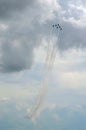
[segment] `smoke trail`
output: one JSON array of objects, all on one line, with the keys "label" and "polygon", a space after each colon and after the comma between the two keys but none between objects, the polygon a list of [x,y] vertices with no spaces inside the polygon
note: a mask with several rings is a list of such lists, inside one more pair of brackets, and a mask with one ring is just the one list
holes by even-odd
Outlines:
[{"label": "smoke trail", "polygon": [[47,69],[48,64],[49,60],[52,47],[52,44],[51,37],[53,34],[53,28],[51,28],[50,33],[50,40],[49,38],[50,41],[48,43],[47,52],[45,60],[45,68]]},{"label": "smoke trail", "polygon": [[[41,84],[41,87],[38,99],[34,106],[31,110],[29,116],[31,120],[32,118],[32,121],[35,117],[38,111],[41,106],[44,99],[44,95],[45,96],[48,85],[49,77],[53,66],[56,55],[57,48],[56,47],[56,41],[55,43],[54,38],[52,32],[53,31],[51,28],[50,35],[50,41],[49,44],[48,42],[47,53],[45,61],[45,65],[46,71],[45,72],[45,76]],[[51,33],[52,35],[52,42],[51,39]]]},{"label": "smoke trail", "polygon": [[49,63],[48,64],[49,60],[49,59],[51,51],[50,52],[51,48],[51,44],[50,46],[51,42],[51,38],[53,29],[52,27],[50,31],[50,36],[49,41],[47,47],[46,51],[47,49],[47,54],[46,54],[44,67],[45,69],[44,76],[45,76],[42,81],[41,84],[41,88],[40,88],[38,97],[36,102],[35,103],[35,104],[32,108],[30,112],[29,117],[31,118],[33,114],[34,114],[42,100],[42,98],[44,94],[42,93],[45,93],[44,89],[45,89],[44,85],[45,87],[44,83],[46,78],[47,72],[47,70],[48,72],[47,67]]},{"label": "smoke trail", "polygon": [[[52,49],[52,44],[50,43],[50,46],[48,46],[48,52],[47,51],[46,62],[45,63],[47,68],[47,73],[46,74],[45,77],[42,83],[42,88],[41,88],[40,96],[35,106],[34,106],[34,109],[31,111],[30,118],[34,118],[35,115],[36,115],[37,111],[41,105],[43,101],[44,98],[44,95],[45,95],[48,84],[48,80],[49,80],[50,69],[51,70],[53,64],[53,60],[55,58],[54,51],[55,49],[54,45]],[[51,39],[51,38],[50,38]],[[51,41],[50,42],[51,42]],[[49,50],[50,49],[50,50]],[[50,54],[49,53],[50,53]],[[47,63],[46,63],[47,62]]]}]

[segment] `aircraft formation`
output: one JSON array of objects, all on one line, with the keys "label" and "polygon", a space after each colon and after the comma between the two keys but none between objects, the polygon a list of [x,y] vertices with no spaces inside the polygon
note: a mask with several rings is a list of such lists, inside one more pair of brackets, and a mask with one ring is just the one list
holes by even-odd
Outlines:
[{"label": "aircraft formation", "polygon": [[58,24],[53,24],[52,27],[56,27],[58,29],[62,30],[62,27]]}]

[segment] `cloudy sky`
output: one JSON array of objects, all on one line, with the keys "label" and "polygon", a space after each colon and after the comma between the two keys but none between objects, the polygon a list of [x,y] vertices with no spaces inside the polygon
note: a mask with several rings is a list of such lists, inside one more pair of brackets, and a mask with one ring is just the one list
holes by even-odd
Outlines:
[{"label": "cloudy sky", "polygon": [[[22,0],[0,0],[0,129],[3,130],[42,130],[46,129],[53,130],[86,130],[86,1],[84,0]],[[51,38],[56,38],[56,47],[57,53],[52,71],[48,85],[48,88],[41,108],[34,120],[34,122],[28,118],[31,109],[37,99],[38,93],[39,95],[40,86],[43,76],[45,70],[44,63],[47,51],[47,46],[50,40],[50,31],[52,27],[52,24],[55,24],[58,23],[62,26],[63,30],[59,33],[59,42],[58,40],[56,31],[52,32]]]}]

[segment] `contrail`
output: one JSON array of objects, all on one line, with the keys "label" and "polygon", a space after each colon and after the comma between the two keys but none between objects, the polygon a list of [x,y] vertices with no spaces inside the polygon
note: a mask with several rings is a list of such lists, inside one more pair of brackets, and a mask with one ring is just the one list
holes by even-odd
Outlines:
[{"label": "contrail", "polygon": [[[41,88],[39,93],[39,97],[38,97],[37,101],[31,110],[29,116],[29,118],[33,120],[37,114],[37,113],[43,102],[45,94],[46,94],[46,92],[48,85],[49,77],[53,67],[54,61],[56,56],[57,48],[56,46],[57,44],[53,35],[52,32],[53,31],[57,28],[58,28],[58,33],[57,37],[59,34],[59,30],[63,30],[62,29],[59,24],[57,25],[53,25],[53,27],[50,31],[50,42],[48,44],[47,48],[47,52],[45,60],[45,67],[46,71],[45,72],[45,76],[41,83]],[[52,35],[52,39],[51,41],[51,37]]]}]

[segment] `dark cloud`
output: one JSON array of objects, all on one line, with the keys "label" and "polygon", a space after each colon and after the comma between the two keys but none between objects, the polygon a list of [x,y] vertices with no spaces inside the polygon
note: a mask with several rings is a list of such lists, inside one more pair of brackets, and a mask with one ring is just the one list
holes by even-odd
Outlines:
[{"label": "dark cloud", "polygon": [[[24,10],[26,8],[35,2],[34,0],[0,0],[0,19],[8,19],[9,17],[14,15],[14,14],[18,15],[16,14],[20,12],[21,13],[20,11]],[[22,11],[22,13],[23,13],[23,12]]]},{"label": "dark cloud", "polygon": [[[23,70],[28,69],[30,68],[33,62],[34,57],[34,52],[33,52],[35,47],[39,44],[39,33],[36,34],[36,31],[37,27],[35,27],[35,25],[33,21],[34,20],[35,16],[35,13],[32,18],[32,14],[30,13],[34,11],[34,7],[33,9],[35,3],[34,0],[30,1],[26,0],[25,1],[21,0],[10,0],[6,1],[4,0],[0,0],[0,7],[1,5],[0,12],[0,16],[4,23],[7,24],[8,27],[9,28],[3,31],[0,30],[1,37],[0,46],[0,71],[3,72],[8,72],[6,73],[13,72],[18,72]],[[14,20],[14,13],[15,15],[17,11],[20,14],[19,18]],[[28,14],[25,12],[26,8],[25,8],[27,6],[28,8]],[[30,24],[29,22],[31,17],[31,19],[33,19]],[[23,14],[21,14],[20,10],[23,10]],[[9,22],[5,22],[6,18],[8,21]],[[32,26],[32,30],[31,28],[30,26]],[[4,13],[3,11],[4,8]],[[25,9],[24,11],[24,7]],[[25,15],[27,16],[24,16]],[[28,16],[28,19],[27,17]]]},{"label": "dark cloud", "polygon": [[[30,30],[29,28],[26,32],[25,25],[24,28],[19,26],[19,27],[16,26],[15,30],[14,27],[16,25],[12,25],[12,27],[4,33],[4,37],[5,36],[2,41],[1,46],[1,57],[0,61],[1,61],[0,67],[0,71],[3,72],[16,72],[21,71],[26,69],[30,69],[30,68],[32,65],[34,57],[34,48],[38,46],[39,44],[40,35],[38,33],[36,34],[35,30]],[[24,30],[25,28],[25,32]]]},{"label": "dark cloud", "polygon": [[32,66],[32,61],[33,57],[32,59],[33,56],[32,51],[32,47],[27,46],[25,43],[21,44],[19,47],[15,47],[12,42],[13,41],[9,41],[12,43],[7,42],[9,43],[3,43],[2,48],[2,56],[1,60],[2,64],[1,63],[0,70],[3,72],[11,72],[20,71],[25,69],[30,68],[31,64]]},{"label": "dark cloud", "polygon": [[[52,23],[57,23],[57,21],[61,21],[61,24],[63,28],[63,30],[60,35],[60,41],[58,44],[59,50],[64,51],[62,50],[67,50],[73,48],[84,48],[86,47],[85,38],[86,30],[85,28],[81,28],[70,23],[69,21],[65,22],[63,18],[63,17],[66,17],[66,14],[63,16],[61,12],[64,11],[67,6],[61,10],[57,12],[58,11],[54,11],[53,14],[55,17],[52,19],[45,19],[47,10],[49,13],[49,8],[48,11],[46,6],[46,10],[44,6],[43,6],[36,0],[37,1],[31,0],[33,1],[27,0],[0,0],[0,16],[1,20],[0,23],[2,23],[6,24],[8,27],[6,30],[2,31],[0,29],[0,71],[3,72],[18,72],[26,69],[30,69],[31,65],[32,66],[34,59],[34,49],[40,46],[42,39],[44,38],[47,40],[49,40],[50,36],[50,30]],[[61,16],[59,18],[59,14],[60,12]],[[17,18],[16,14],[19,14]],[[64,6],[64,4],[60,6]],[[45,18],[44,16],[45,14]]]}]

